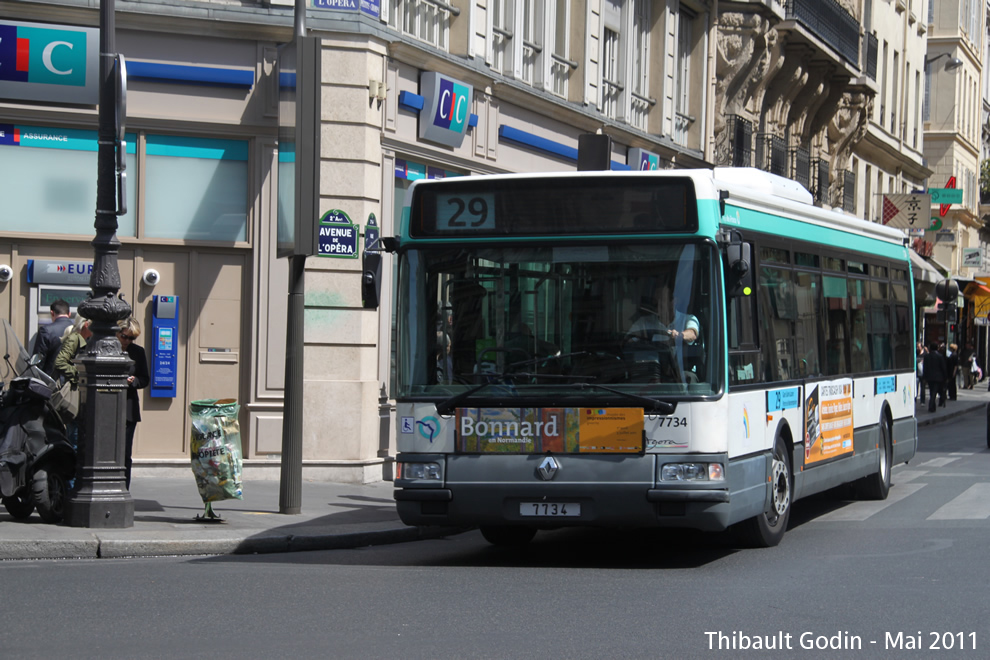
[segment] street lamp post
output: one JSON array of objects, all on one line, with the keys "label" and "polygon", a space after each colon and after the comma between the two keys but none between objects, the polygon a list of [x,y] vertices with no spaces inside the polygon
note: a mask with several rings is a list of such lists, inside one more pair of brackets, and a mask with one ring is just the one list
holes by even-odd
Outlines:
[{"label": "street lamp post", "polygon": [[947,72],[953,72],[960,68],[964,63],[959,57],[952,56],[950,52],[944,52],[926,59],[925,62],[925,70],[928,71],[928,66],[943,57],[949,57],[949,59],[946,63],[944,69]]},{"label": "street lamp post", "polygon": [[71,527],[120,528],[133,526],[134,503],[125,485],[124,457],[127,375],[132,362],[116,338],[117,322],[128,317],[132,310],[119,294],[120,278],[117,259],[120,243],[117,237],[117,151],[124,147],[117,139],[123,118],[117,107],[121,92],[117,83],[122,75],[116,64],[115,43],[114,0],[100,0],[100,65],[97,185],[93,271],[90,279],[91,297],[78,306],[78,312],[91,321],[92,336],[78,361],[80,376],[80,419],[76,485],[66,506],[66,520]]}]

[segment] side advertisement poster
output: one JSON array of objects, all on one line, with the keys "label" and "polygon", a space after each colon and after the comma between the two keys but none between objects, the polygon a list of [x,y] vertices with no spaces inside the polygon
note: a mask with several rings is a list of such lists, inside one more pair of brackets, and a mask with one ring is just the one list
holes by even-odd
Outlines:
[{"label": "side advertisement poster", "polygon": [[852,414],[853,384],[851,379],[842,379],[825,383],[810,384],[807,389],[805,411],[805,464],[809,465],[853,452],[853,419]]}]

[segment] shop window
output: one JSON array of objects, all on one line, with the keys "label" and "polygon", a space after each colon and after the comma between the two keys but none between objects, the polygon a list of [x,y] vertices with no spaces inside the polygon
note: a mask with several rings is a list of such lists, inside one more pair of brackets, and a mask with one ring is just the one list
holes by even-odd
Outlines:
[{"label": "shop window", "polygon": [[[0,231],[94,235],[97,185],[98,141],[97,131],[20,125],[0,124],[0,179],[3,183],[3,209],[0,213]],[[135,237],[136,170],[135,137],[129,134],[127,138],[127,165],[126,192],[128,212],[118,218],[117,235]]]},{"label": "shop window", "polygon": [[146,191],[144,233],[146,237],[233,242],[247,241],[248,183],[248,141],[150,135],[146,138]]}]

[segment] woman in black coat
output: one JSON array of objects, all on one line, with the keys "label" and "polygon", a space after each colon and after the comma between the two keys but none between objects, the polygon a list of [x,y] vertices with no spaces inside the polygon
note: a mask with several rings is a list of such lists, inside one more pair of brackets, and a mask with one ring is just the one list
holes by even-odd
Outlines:
[{"label": "woman in black coat", "polygon": [[122,348],[133,361],[127,381],[128,385],[126,402],[125,461],[125,477],[128,490],[131,478],[133,440],[137,422],[141,420],[140,409],[140,395],[138,391],[148,386],[150,382],[150,375],[145,350],[134,342],[141,333],[141,326],[135,318],[131,317],[118,324],[117,336]]}]

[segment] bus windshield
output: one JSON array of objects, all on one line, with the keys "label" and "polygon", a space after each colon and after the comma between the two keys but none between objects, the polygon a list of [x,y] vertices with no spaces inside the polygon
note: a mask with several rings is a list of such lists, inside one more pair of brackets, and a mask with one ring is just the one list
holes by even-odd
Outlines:
[{"label": "bus windshield", "polygon": [[478,391],[478,396],[545,398],[566,402],[570,393],[586,402],[620,394],[654,397],[710,395],[720,390],[716,367],[721,351],[713,350],[719,322],[713,284],[717,253],[712,242],[650,242],[647,238],[635,244],[499,245],[478,242],[418,247],[401,252],[399,270],[398,397],[449,397]]}]

